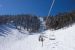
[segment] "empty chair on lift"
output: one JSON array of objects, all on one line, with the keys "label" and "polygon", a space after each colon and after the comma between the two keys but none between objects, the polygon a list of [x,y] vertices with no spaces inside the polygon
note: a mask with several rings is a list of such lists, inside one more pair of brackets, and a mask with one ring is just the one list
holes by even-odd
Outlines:
[{"label": "empty chair on lift", "polygon": [[49,39],[50,40],[55,40],[55,36],[53,35],[51,35]]},{"label": "empty chair on lift", "polygon": [[56,40],[54,39],[56,38],[53,37],[49,38],[49,40]]}]

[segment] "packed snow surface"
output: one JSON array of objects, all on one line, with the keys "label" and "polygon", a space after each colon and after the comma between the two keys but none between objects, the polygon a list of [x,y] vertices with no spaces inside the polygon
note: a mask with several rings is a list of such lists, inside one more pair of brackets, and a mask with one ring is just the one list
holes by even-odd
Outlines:
[{"label": "packed snow surface", "polygon": [[[38,41],[39,35],[42,33],[37,33],[33,35],[29,35],[29,32],[28,32],[24,30],[19,31],[19,30],[14,28],[14,26],[12,29],[10,25],[10,27],[6,25],[4,25],[0,26],[0,50],[75,50],[75,24],[67,28],[57,30],[53,31],[51,30],[47,30],[43,32],[44,34],[44,36],[48,37],[43,39],[45,39],[43,43],[43,47],[42,44],[39,40]],[[53,35],[54,37],[53,36],[54,40],[49,39],[52,38]],[[3,33],[2,31],[3,29]]]}]

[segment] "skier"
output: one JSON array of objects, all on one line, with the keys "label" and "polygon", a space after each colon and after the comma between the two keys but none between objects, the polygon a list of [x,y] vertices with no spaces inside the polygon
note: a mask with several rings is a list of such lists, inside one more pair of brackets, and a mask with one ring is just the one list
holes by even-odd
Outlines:
[{"label": "skier", "polygon": [[43,41],[46,40],[42,37],[44,36],[42,35],[39,36],[39,41],[41,41],[42,43],[42,48],[43,46]]},{"label": "skier", "polygon": [[45,38],[49,38],[47,37],[42,34],[42,35],[39,36],[39,41],[42,42],[42,46],[43,48],[43,43],[45,39]]}]

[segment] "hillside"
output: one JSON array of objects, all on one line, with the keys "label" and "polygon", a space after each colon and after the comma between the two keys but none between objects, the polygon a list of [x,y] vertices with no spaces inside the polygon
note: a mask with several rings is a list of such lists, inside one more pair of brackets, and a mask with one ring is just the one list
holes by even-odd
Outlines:
[{"label": "hillside", "polygon": [[[55,31],[47,30],[42,33],[46,33],[43,35],[48,37],[47,39],[46,37],[44,43],[43,48],[41,42],[40,43],[38,39],[40,34],[41,33],[37,33],[33,35],[28,35],[30,34],[26,31],[20,30],[23,32],[21,32],[18,30],[14,28],[14,25],[12,28],[12,25],[4,25],[0,26],[0,28],[3,28],[1,29],[5,31],[2,35],[7,32],[8,32],[7,35],[3,36],[0,36],[0,50],[75,50],[75,44],[74,46],[75,42],[75,24],[73,24],[73,25],[65,29],[60,29]],[[53,35],[54,34],[54,36],[55,40],[50,40],[52,34]],[[0,35],[2,32],[3,31],[0,31]]]},{"label": "hillside", "polygon": [[20,15],[13,15],[15,16],[11,15],[4,15],[0,16],[0,50],[75,50],[75,44],[74,46],[75,42],[75,11],[73,12],[62,13],[55,15],[57,16],[49,16],[48,18],[46,17],[40,17],[32,15],[24,15],[26,14],[22,15],[24,14]]}]

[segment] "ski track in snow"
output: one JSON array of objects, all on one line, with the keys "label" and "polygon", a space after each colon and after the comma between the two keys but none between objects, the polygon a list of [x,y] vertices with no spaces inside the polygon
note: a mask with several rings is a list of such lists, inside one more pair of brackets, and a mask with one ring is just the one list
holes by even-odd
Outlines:
[{"label": "ski track in snow", "polygon": [[[44,35],[48,37],[47,39],[46,37],[44,43],[43,48],[41,42],[38,41],[38,38],[40,34],[36,33],[38,34],[32,35],[27,35],[30,34],[26,31],[22,30],[23,33],[19,32],[17,29],[13,28],[11,28],[5,25],[5,27],[4,25],[2,29],[5,29],[6,26],[7,30],[8,34],[7,32],[8,35],[4,36],[6,37],[0,36],[0,50],[75,50],[75,24],[73,25],[72,26],[65,29],[61,29],[53,31],[49,30],[44,31],[43,33],[46,33]],[[51,34],[54,34],[55,36],[55,40],[49,40]],[[1,35],[3,33],[1,32],[0,32]]]}]

